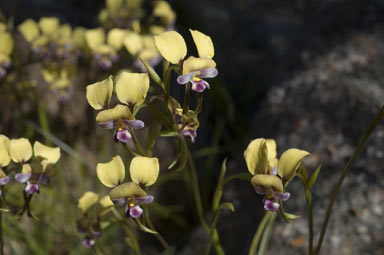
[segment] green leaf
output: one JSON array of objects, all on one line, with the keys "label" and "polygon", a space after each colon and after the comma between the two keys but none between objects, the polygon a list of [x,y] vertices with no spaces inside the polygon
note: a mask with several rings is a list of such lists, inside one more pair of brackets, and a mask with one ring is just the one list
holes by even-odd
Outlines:
[{"label": "green leaf", "polygon": [[107,221],[104,221],[100,222],[100,227],[101,229],[105,229],[111,225],[111,222]]},{"label": "green leaf", "polygon": [[163,82],[155,70],[144,61],[143,62],[140,58],[140,60],[143,64],[147,70],[150,77],[154,82],[164,89],[164,85]]},{"label": "green leaf", "polygon": [[227,160],[227,158],[225,158],[222,163],[220,174],[220,175],[217,186],[216,187],[213,199],[213,211],[217,210],[221,199],[224,187],[224,180],[227,168],[226,166]]},{"label": "green leaf", "polygon": [[9,212],[9,209],[5,208],[0,208],[0,212]]},{"label": "green leaf", "polygon": [[133,110],[133,116],[136,116],[140,109],[141,109],[147,106],[144,102],[143,104],[137,105],[136,104]]},{"label": "green leaf", "polygon": [[154,145],[155,144],[157,139],[160,134],[161,128],[161,123],[155,119],[151,124],[148,131],[147,148],[148,152],[152,151],[152,149]]},{"label": "green leaf", "polygon": [[236,212],[235,211],[234,205],[230,202],[225,202],[220,205],[219,210],[226,209],[228,209],[232,211],[232,212]]},{"label": "green leaf", "polygon": [[319,165],[315,171],[311,176],[307,183],[307,189],[311,190],[312,187],[316,181],[320,172],[322,165]]},{"label": "green leaf", "polygon": [[288,222],[293,222],[291,221],[299,218],[300,218],[300,216],[284,212],[283,211],[285,218],[286,220],[287,218]]},{"label": "green leaf", "polygon": [[134,219],[135,222],[142,231],[145,232],[156,235],[159,233],[155,231],[150,229],[142,224],[138,219]]},{"label": "green leaf", "polygon": [[252,177],[253,176],[249,173],[239,173],[237,174],[236,174],[229,176],[226,178],[225,177],[224,184],[225,184],[232,180],[237,179],[243,180],[250,181],[250,180]]},{"label": "green leaf", "polygon": [[167,130],[168,131],[164,131],[160,133],[160,136],[165,137],[170,137],[179,136],[179,133],[175,131],[171,131]]}]

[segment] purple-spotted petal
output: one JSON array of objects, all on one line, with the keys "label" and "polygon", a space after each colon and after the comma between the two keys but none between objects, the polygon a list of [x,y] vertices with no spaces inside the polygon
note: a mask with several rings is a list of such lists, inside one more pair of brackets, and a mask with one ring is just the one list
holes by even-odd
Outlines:
[{"label": "purple-spotted petal", "polygon": [[276,211],[278,210],[280,206],[279,203],[271,201],[272,200],[267,199],[266,201],[265,199],[264,205],[264,209],[268,211]]},{"label": "purple-spotted petal", "polygon": [[152,203],[154,200],[154,196],[148,195],[149,196],[141,197],[136,198],[137,202],[141,204],[145,204]]},{"label": "purple-spotted petal", "polygon": [[23,183],[27,182],[30,178],[32,174],[31,173],[27,173],[23,174],[21,173],[19,173],[15,175],[15,180],[21,183]]},{"label": "purple-spotted petal", "polygon": [[9,179],[9,176],[5,176],[7,177],[0,178],[0,185],[6,185],[9,181],[10,177]]},{"label": "purple-spotted petal", "polygon": [[265,188],[260,186],[255,186],[257,187],[254,187],[255,192],[258,194],[264,195],[269,193],[269,190]]},{"label": "purple-spotted petal", "polygon": [[135,129],[140,129],[144,127],[145,125],[143,121],[139,120],[123,120],[123,123],[128,126]]},{"label": "purple-spotted petal", "polygon": [[83,241],[83,245],[87,248],[90,248],[95,245],[95,241],[93,239],[89,238],[85,238]]},{"label": "purple-spotted petal", "polygon": [[26,187],[25,185],[25,189],[24,189],[26,193],[31,194],[38,193],[40,192],[39,185],[37,184],[32,183],[28,181]]},{"label": "purple-spotted petal", "polygon": [[124,204],[125,204],[126,200],[125,202],[125,198],[121,198],[117,199],[113,199],[112,201],[115,206],[120,206]]},{"label": "purple-spotted petal", "polygon": [[204,91],[207,87],[209,90],[210,86],[205,80],[201,79],[198,81],[193,81],[195,80],[190,81],[192,82],[192,90],[197,91],[195,92],[200,92],[200,93]]},{"label": "purple-spotted petal", "polygon": [[114,137],[115,142],[122,141],[120,142],[128,143],[132,141],[132,137],[128,130],[124,129],[120,129],[122,130],[116,130],[114,136]]},{"label": "purple-spotted petal", "polygon": [[180,133],[184,136],[189,136],[191,138],[191,142],[194,143],[195,143],[195,139],[197,135],[197,134],[196,130],[192,130],[188,129],[186,130],[182,130]]},{"label": "purple-spotted petal", "polygon": [[129,212],[130,216],[133,218],[137,218],[141,216],[143,212],[143,210],[140,206],[136,205],[137,206],[130,207]]},{"label": "purple-spotted petal", "polygon": [[177,79],[178,84],[185,84],[191,81],[194,74],[194,72],[192,72],[190,73],[178,76]]},{"label": "purple-spotted petal", "polygon": [[100,231],[97,231],[93,232],[93,237],[95,237],[99,238],[103,235],[102,234]]},{"label": "purple-spotted petal", "polygon": [[218,70],[215,68],[209,68],[205,69],[198,70],[200,71],[200,75],[197,76],[200,78],[213,78],[217,76],[218,74]]},{"label": "purple-spotted petal", "polygon": [[276,198],[280,200],[285,201],[289,199],[290,197],[290,193],[288,192],[280,193],[276,192],[275,195]]},{"label": "purple-spotted petal", "polygon": [[104,128],[105,129],[111,129],[115,127],[114,121],[111,120],[111,121],[102,122],[98,123],[100,127]]}]

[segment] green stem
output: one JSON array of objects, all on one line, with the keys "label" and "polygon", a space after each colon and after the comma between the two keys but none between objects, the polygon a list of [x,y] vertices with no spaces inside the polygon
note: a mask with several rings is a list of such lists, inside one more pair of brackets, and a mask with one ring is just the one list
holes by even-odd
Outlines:
[{"label": "green stem", "polygon": [[[50,133],[50,130],[49,123],[46,111],[44,106],[42,102],[40,100],[38,103],[38,116],[40,125],[42,129],[48,133]],[[46,145],[51,146],[52,146],[52,142],[46,137],[45,136],[45,141]]]},{"label": "green stem", "polygon": [[155,234],[155,236],[162,245],[169,255],[173,254],[172,253],[168,244],[164,237],[157,231],[152,222],[149,216],[149,211],[148,213],[147,207],[144,213],[144,216],[147,223],[149,227],[153,230],[157,232],[157,234]]},{"label": "green stem", "polygon": [[210,232],[210,229],[204,217],[204,213],[201,198],[198,181],[196,170],[193,159],[189,150],[185,142],[185,138],[182,138],[186,151],[188,159],[188,169],[190,170],[191,182],[192,187],[194,195],[198,216],[201,224],[208,233]]},{"label": "green stem", "polygon": [[256,255],[256,251],[259,244],[260,240],[265,228],[266,224],[270,218],[272,214],[271,212],[266,212],[264,215],[263,219],[261,221],[253,238],[249,251],[248,255]]},{"label": "green stem", "polygon": [[201,112],[203,103],[203,94],[201,93],[197,93],[198,98],[197,99],[197,106],[195,110],[195,113],[198,114]]},{"label": "green stem", "polygon": [[356,159],[359,153],[365,144],[372,133],[384,117],[384,104],[379,112],[371,122],[363,135],[360,140],[353,154],[347,163],[334,189],[331,196],[326,213],[322,227],[319,240],[315,249],[314,254],[319,254],[321,247],[325,234],[330,217],[332,209],[336,199],[338,193],[344,180],[352,165],[352,164]]},{"label": "green stem", "polygon": [[133,129],[131,128],[129,128],[129,132],[131,133],[132,139],[136,148],[138,151],[142,156],[146,156],[146,154],[142,147],[141,146]]},{"label": "green stem", "polygon": [[122,223],[123,227],[127,234],[129,238],[132,243],[131,247],[136,253],[136,255],[140,255],[141,253],[139,244],[127,221],[124,220],[115,208],[114,209],[113,207],[112,212],[118,221]]},{"label": "green stem", "polygon": [[183,113],[187,113],[189,109],[190,100],[191,88],[191,84],[189,83],[187,83],[185,89],[184,103],[183,108]]},{"label": "green stem", "polygon": [[128,144],[121,142],[120,142],[122,145],[132,157],[138,156],[138,154],[131,149]]},{"label": "green stem", "polygon": [[308,254],[311,255],[313,254],[313,223],[312,204],[312,196],[310,190],[306,190],[306,195],[308,211],[308,225],[309,237],[308,250]]},{"label": "green stem", "polygon": [[263,255],[265,255],[268,248],[269,241],[272,233],[272,231],[277,214],[275,211],[274,213],[272,213],[264,232],[263,235],[262,239],[260,243],[259,252],[258,254]]},{"label": "green stem", "polygon": [[169,120],[165,114],[164,114],[155,107],[151,102],[147,101],[145,101],[146,104],[149,108],[156,118],[158,120],[169,130],[174,130],[173,127],[173,125]]}]

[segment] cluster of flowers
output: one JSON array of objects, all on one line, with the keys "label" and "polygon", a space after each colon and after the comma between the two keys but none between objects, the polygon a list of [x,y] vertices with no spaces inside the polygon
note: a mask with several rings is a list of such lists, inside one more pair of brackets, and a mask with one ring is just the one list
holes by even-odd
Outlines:
[{"label": "cluster of flowers", "polygon": [[[16,181],[24,184],[23,191],[25,195],[30,196],[40,192],[40,184],[48,184],[50,180],[50,177],[53,171],[52,166],[54,164],[60,159],[60,148],[56,147],[55,148],[44,145],[37,141],[34,143],[33,148],[28,139],[24,138],[14,139],[10,139],[4,135],[0,135],[0,178],[1,192],[4,192],[5,185],[9,183],[10,179],[9,175],[13,172],[14,167],[9,167],[12,161],[16,165],[16,169],[20,169],[22,171],[15,173],[14,178]],[[7,206],[3,198],[2,202],[2,206]]]},{"label": "cluster of flowers", "polygon": [[[30,47],[32,60],[41,62],[43,67],[41,73],[44,79],[63,101],[67,100],[70,94],[71,88],[80,68],[79,62],[80,58],[96,70],[109,71],[115,63],[119,61],[119,55],[127,53],[134,59],[138,57],[152,66],[160,62],[160,56],[154,45],[153,36],[173,28],[176,15],[168,3],[164,1],[154,1],[151,15],[146,15],[142,7],[142,1],[115,0],[107,0],[105,9],[101,10],[99,17],[102,26],[92,29],[86,29],[82,27],[73,28],[68,24],[60,24],[60,20],[55,17],[43,17],[37,22],[31,19],[27,19],[19,25],[17,29]],[[19,53],[12,55],[14,41],[11,33],[6,31],[6,24],[0,23],[0,79],[5,78],[12,63],[11,56],[18,57]],[[137,61],[131,61],[132,68],[143,69],[143,65]]]},{"label": "cluster of flowers", "polygon": [[281,155],[280,159],[277,159],[276,144],[275,140],[271,139],[259,138],[251,141],[244,153],[245,160],[249,171],[253,176],[251,182],[257,194],[265,195],[264,202],[264,208],[268,211],[278,211],[281,206],[282,201],[287,201],[290,197],[290,193],[284,191],[291,180],[295,177],[304,157],[310,154],[309,152],[293,148],[287,150]]}]

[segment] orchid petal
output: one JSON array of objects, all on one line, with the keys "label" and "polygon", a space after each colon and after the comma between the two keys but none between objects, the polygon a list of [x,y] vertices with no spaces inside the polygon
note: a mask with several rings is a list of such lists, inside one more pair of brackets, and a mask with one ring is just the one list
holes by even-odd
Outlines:
[{"label": "orchid petal", "polygon": [[191,56],[183,62],[183,70],[182,74],[187,74],[196,71],[198,71],[206,69],[214,68],[217,66],[216,65],[215,61],[209,58],[198,58]]},{"label": "orchid petal", "polygon": [[40,157],[44,159],[43,162],[46,164],[54,164],[59,160],[60,156],[60,148],[58,147],[54,147],[54,148],[44,145],[37,141],[36,141],[33,146],[33,149],[35,157]]},{"label": "orchid petal", "polygon": [[148,195],[149,196],[142,197],[138,197],[135,199],[139,202],[138,203],[142,204],[146,204],[151,203],[154,201],[154,196]]},{"label": "orchid petal", "polygon": [[127,126],[135,129],[139,129],[144,128],[145,125],[143,121],[139,120],[123,120],[123,123]]},{"label": "orchid petal", "polygon": [[187,53],[187,48],[185,42],[183,38],[180,34],[175,31],[166,31],[168,32],[161,33],[161,34],[154,37],[156,47],[159,51],[162,56],[168,61],[173,64],[179,64],[180,61],[183,60]]},{"label": "orchid petal", "polygon": [[119,155],[117,155],[109,162],[105,163],[101,163],[97,164],[96,171],[97,171],[97,175],[101,183],[108,187],[115,187],[117,186],[124,180],[125,176],[125,168],[124,164]]},{"label": "orchid petal", "polygon": [[99,198],[99,195],[96,193],[89,191],[87,191],[79,198],[78,203],[78,207],[82,212],[83,214],[87,212],[89,208],[97,202]]},{"label": "orchid petal", "polygon": [[249,172],[253,175],[259,174],[263,174],[267,173],[268,169],[268,150],[266,144],[266,142],[264,138],[259,138],[251,141],[247,148],[244,152],[244,156]]},{"label": "orchid petal", "polygon": [[283,185],[281,179],[278,177],[273,175],[263,174],[258,174],[253,177],[252,176],[251,182],[254,187],[262,187],[266,189],[271,189],[278,192],[283,192]]},{"label": "orchid petal", "polygon": [[137,184],[144,184],[145,186],[149,186],[155,183],[158,177],[159,171],[159,162],[157,158],[151,158],[147,157],[137,156],[132,159],[130,166],[130,175],[133,182]]},{"label": "orchid petal", "polygon": [[289,149],[282,154],[278,163],[278,173],[283,179],[285,183],[289,182],[296,174],[296,171],[299,165],[304,157],[310,154],[309,152],[303,150],[295,149]]},{"label": "orchid petal", "polygon": [[139,105],[144,102],[148,92],[150,82],[149,77],[147,73],[134,73],[122,72],[118,77],[116,83],[116,92],[117,96],[121,103],[126,104],[135,104]]},{"label": "orchid petal", "polygon": [[108,78],[100,82],[95,83],[87,86],[86,91],[86,96],[87,100],[91,107],[92,107],[96,110],[101,110],[108,107],[109,104],[112,96],[113,90],[113,83],[112,76],[109,76]]},{"label": "orchid petal", "polygon": [[190,29],[190,32],[193,38],[195,44],[198,51],[199,57],[206,58],[213,58],[214,54],[214,48],[213,43],[210,37],[196,30],[194,30]]},{"label": "orchid petal", "polygon": [[21,138],[17,139],[12,139],[10,140],[9,151],[12,161],[16,163],[22,163],[28,161],[32,156],[32,147],[28,139],[24,138]]},{"label": "orchid petal", "polygon": [[117,131],[116,129],[114,136],[115,142],[119,142],[118,141],[125,143],[129,143],[132,142],[132,137],[130,133],[127,129],[118,129]]},{"label": "orchid petal", "polygon": [[194,72],[192,72],[187,74],[181,75],[180,74],[177,78],[177,83],[180,84],[185,84],[191,81],[194,74]]},{"label": "orchid petal", "polygon": [[130,198],[143,197],[147,196],[147,194],[138,184],[131,182],[127,182],[118,186],[111,190],[110,194],[109,194],[112,201],[122,198]]},{"label": "orchid petal", "polygon": [[0,135],[0,167],[4,167],[8,165],[10,162],[11,158],[9,154],[9,150],[10,142],[9,138],[3,135]]},{"label": "orchid petal", "polygon": [[99,123],[103,123],[111,121],[119,120],[124,119],[133,119],[133,116],[128,106],[119,104],[114,107],[115,108],[104,110],[98,113],[96,117],[96,121]]},{"label": "orchid petal", "polygon": [[32,42],[35,38],[39,36],[40,33],[39,28],[37,22],[31,19],[28,19],[18,26],[18,29],[19,31],[28,42]]},{"label": "orchid petal", "polygon": [[141,216],[143,212],[143,210],[140,206],[136,205],[137,206],[130,207],[129,210],[129,215],[133,218],[137,218]]},{"label": "orchid petal", "polygon": [[218,70],[215,68],[207,68],[205,69],[201,69],[200,71],[200,75],[197,76],[200,78],[213,78],[217,76],[218,74]]}]

